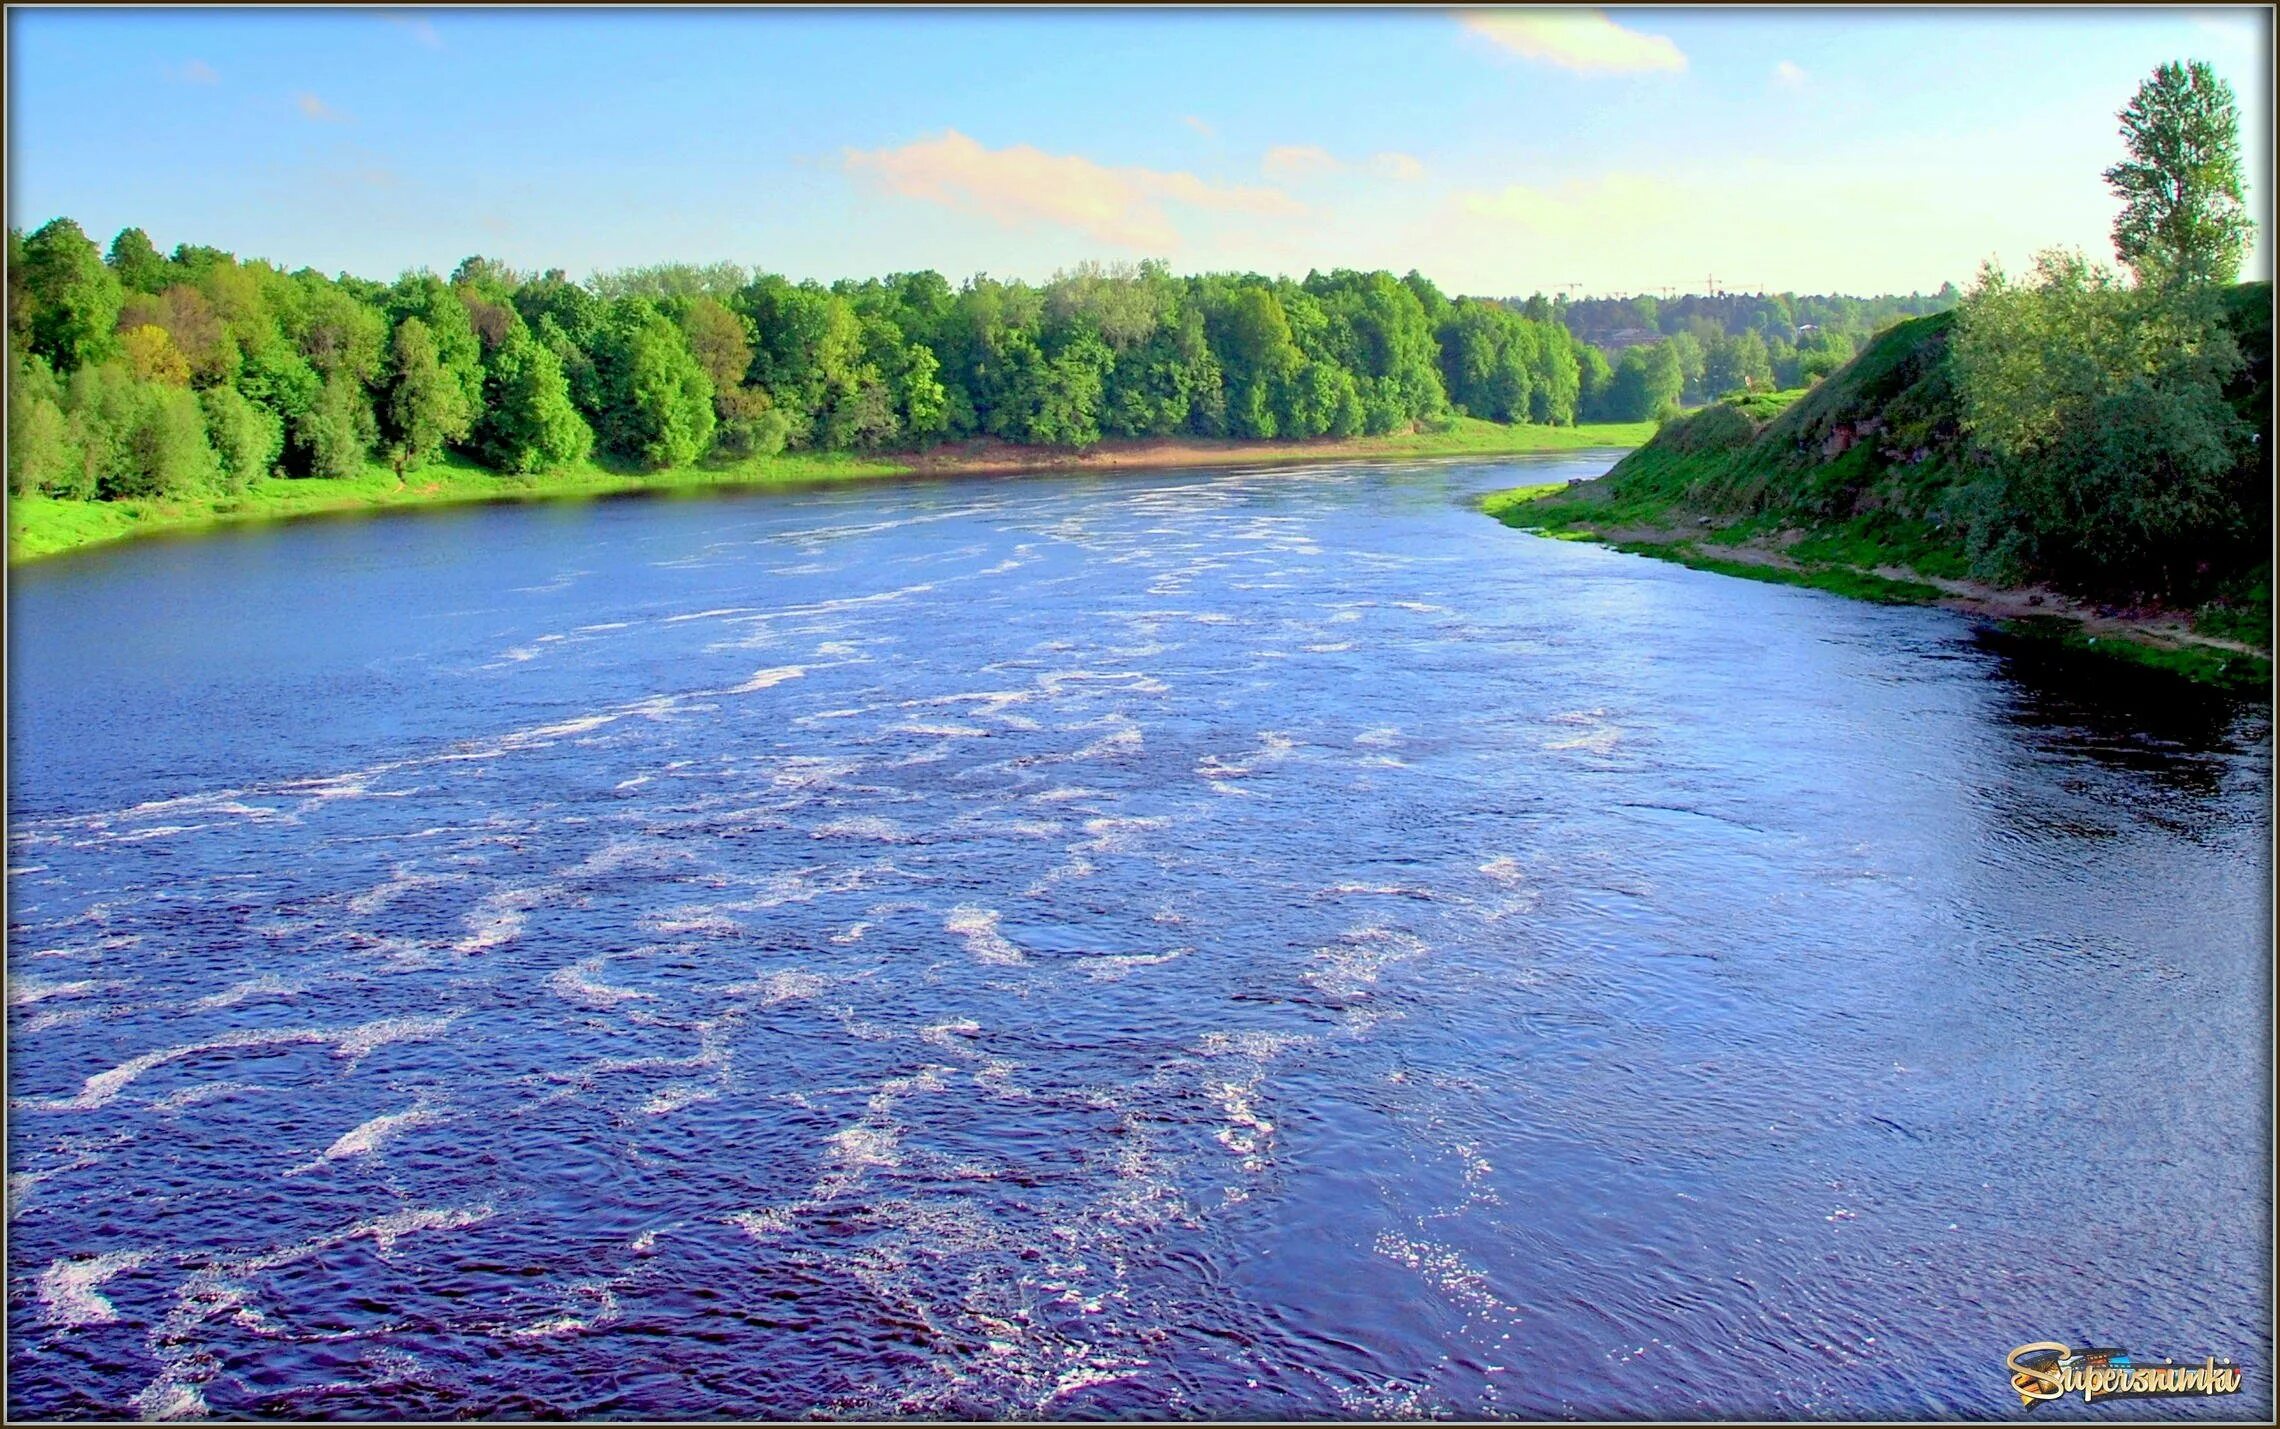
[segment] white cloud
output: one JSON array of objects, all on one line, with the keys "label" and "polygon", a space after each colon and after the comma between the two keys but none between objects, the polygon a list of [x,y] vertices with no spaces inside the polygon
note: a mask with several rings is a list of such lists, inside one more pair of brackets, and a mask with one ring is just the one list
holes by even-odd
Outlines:
[{"label": "white cloud", "polygon": [[1271,178],[1287,182],[1304,180],[1311,177],[1339,172],[1345,166],[1327,151],[1317,146],[1278,146],[1267,151],[1261,162],[1262,172]]},{"label": "white cloud", "polygon": [[303,91],[294,95],[294,102],[300,113],[312,121],[334,123],[348,122],[348,115],[329,106],[312,93]]},{"label": "white cloud", "polygon": [[212,85],[218,83],[220,77],[213,67],[199,59],[191,59],[177,70],[178,77],[185,82],[204,85]]},{"label": "white cloud", "polygon": [[1420,180],[1426,171],[1423,163],[1411,155],[1390,150],[1374,154],[1366,163],[1341,159],[1317,145],[1286,145],[1269,149],[1262,158],[1261,169],[1266,176],[1277,181],[1296,184],[1316,177],[1367,172],[1380,178],[1403,182]]},{"label": "white cloud", "polygon": [[1798,89],[1803,87],[1808,77],[1807,72],[1790,60],[1784,59],[1776,63],[1772,71],[1775,82],[1785,88]]},{"label": "white cloud", "polygon": [[1595,9],[1540,9],[1536,10],[1476,10],[1459,12],[1459,19],[1470,30],[1502,48],[1524,58],[1584,74],[1605,74],[1685,71],[1688,61],[1671,39],[1627,29]]},{"label": "white cloud", "polygon": [[1162,253],[1177,248],[1183,240],[1165,205],[1176,205],[1201,211],[1287,218],[1304,216],[1306,210],[1287,194],[1272,188],[1213,184],[1187,172],[1106,166],[1078,155],[1052,155],[1026,144],[993,150],[952,129],[938,138],[880,151],[845,151],[845,168],[867,176],[882,189],[900,196],[984,215],[1009,228],[1043,224],[1069,228],[1105,244]]},{"label": "white cloud", "polygon": [[1412,155],[1388,150],[1374,155],[1371,161],[1372,170],[1384,177],[1403,182],[1411,182],[1423,179],[1426,166]]}]

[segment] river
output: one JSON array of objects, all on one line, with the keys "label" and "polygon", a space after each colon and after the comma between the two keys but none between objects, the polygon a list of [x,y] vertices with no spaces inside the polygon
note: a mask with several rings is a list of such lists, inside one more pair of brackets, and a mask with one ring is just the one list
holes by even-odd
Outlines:
[{"label": "river", "polygon": [[2045,1406],[2044,1417],[2257,1417],[2270,1412],[2270,710],[2017,648],[1962,615],[1862,604],[1512,532],[1469,508],[1477,492],[1603,470],[1589,453],[1563,458],[853,485],[805,492],[465,508],[157,539],[13,571],[9,621],[9,1408],[15,1416],[2014,1417],[2004,1354],[2039,1339],[2251,1365],[2237,1397]]}]

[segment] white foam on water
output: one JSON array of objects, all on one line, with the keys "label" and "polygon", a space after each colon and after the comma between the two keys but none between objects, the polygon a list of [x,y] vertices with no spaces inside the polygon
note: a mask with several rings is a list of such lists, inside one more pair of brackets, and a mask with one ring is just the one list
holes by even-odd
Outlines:
[{"label": "white foam on water", "polygon": [[605,1009],[624,1002],[654,1000],[652,994],[625,987],[607,984],[599,980],[602,969],[610,959],[605,953],[556,970],[548,979],[548,987],[560,997],[582,1006]]},{"label": "white foam on water", "polygon": [[515,940],[523,931],[529,911],[560,890],[550,887],[523,887],[505,890],[485,898],[465,920],[467,935],[452,945],[454,950],[463,954],[479,953]]},{"label": "white foam on water", "polygon": [[1511,1313],[1515,1309],[1495,1295],[1489,1278],[1450,1247],[1429,1241],[1419,1241],[1384,1231],[1372,1245],[1375,1252],[1414,1271],[1451,1300],[1475,1310],[1493,1313]]},{"label": "white foam on water", "polygon": [[447,1014],[423,1017],[403,1016],[379,1019],[350,1029],[335,1036],[335,1055],[350,1060],[352,1066],[378,1048],[396,1042],[434,1039],[446,1032],[461,1014],[456,1011]]},{"label": "white foam on water", "polygon": [[640,775],[621,781],[613,787],[619,790],[635,788],[651,782],[651,775]]},{"label": "white foam on water", "polygon": [[1108,758],[1131,753],[1141,748],[1143,744],[1142,730],[1136,725],[1129,724],[1113,733],[1078,749],[1068,757],[1075,760]]},{"label": "white foam on water", "polygon": [[638,1109],[639,1113],[646,1116],[665,1115],[691,1105],[717,1099],[719,1093],[717,1088],[707,1085],[688,1083],[672,1083],[656,1091]]},{"label": "white foam on water", "polygon": [[422,1232],[461,1229],[482,1223],[493,1214],[491,1207],[486,1205],[468,1208],[429,1208],[407,1209],[360,1222],[350,1228],[343,1239],[371,1238],[384,1254],[390,1253],[399,1239]]},{"label": "white foam on water", "polygon": [[734,984],[721,989],[727,995],[754,997],[763,1007],[812,998],[831,986],[831,979],[814,973],[794,970],[773,972],[750,982]]},{"label": "white foam on water", "polygon": [[1174,961],[1193,949],[1182,947],[1158,954],[1144,955],[1105,955],[1078,959],[1077,965],[1087,976],[1097,981],[1111,982],[1120,981],[1139,968],[1160,965]]},{"label": "white foam on water", "polygon": [[883,817],[864,815],[831,820],[817,826],[810,834],[811,839],[832,837],[855,838],[891,843],[906,843],[910,836],[899,825]]},{"label": "white foam on water", "polygon": [[1230,1152],[1244,1158],[1244,1169],[1251,1171],[1263,1170],[1264,1160],[1260,1153],[1274,1131],[1273,1123],[1259,1114],[1252,1098],[1257,1088],[1255,1080],[1247,1083],[1221,1082],[1212,1085],[1211,1092],[1220,1105],[1227,1124],[1214,1133],[1215,1139]]},{"label": "white foam on water", "polygon": [[229,1081],[206,1084],[177,1091],[150,1103],[151,1110],[160,1114],[170,1114],[206,1102],[246,1093],[263,1091],[268,1089],[255,1083]]},{"label": "white foam on water", "polygon": [[420,1106],[406,1111],[374,1117],[340,1136],[312,1161],[289,1170],[286,1175],[293,1176],[317,1169],[327,1163],[374,1154],[388,1138],[416,1126],[438,1123],[446,1119],[440,1114]]},{"label": "white foam on water", "polygon": [[8,1001],[13,1005],[27,1005],[58,997],[76,997],[106,985],[94,980],[80,980],[68,982],[48,982],[35,979],[11,977],[7,981]]},{"label": "white foam on water", "polygon": [[1352,650],[1355,645],[1351,642],[1336,642],[1334,643],[1315,643],[1304,646],[1305,650],[1312,653],[1339,653]]},{"label": "white foam on water", "polygon": [[1525,870],[1517,860],[1507,855],[1500,855],[1479,866],[1479,871],[1499,883],[1516,886],[1526,884],[1528,880]]},{"label": "white foam on water", "polygon": [[581,1314],[565,1313],[527,1326],[498,1331],[503,1338],[523,1340],[549,1338],[605,1327],[620,1318],[621,1310],[612,1287],[605,1282],[573,1285],[572,1292],[593,1301],[593,1307]]},{"label": "white foam on water", "polygon": [[1578,750],[1603,755],[1611,752],[1620,740],[1622,732],[1612,727],[1606,727],[1587,734],[1559,740],[1544,741],[1541,747],[1548,751],[1565,751]]},{"label": "white foam on water", "polygon": [[1313,957],[1317,965],[1303,976],[1303,981],[1332,996],[1355,997],[1364,996],[1390,966],[1420,956],[1427,946],[1418,938],[1383,927],[1369,926],[1343,934],[1339,943],[1318,949]]},{"label": "white foam on water", "polygon": [[748,615],[756,613],[749,608],[719,608],[709,610],[666,616],[663,623],[681,623],[690,621]]},{"label": "white foam on water", "polygon": [[1355,736],[1353,743],[1365,746],[1391,746],[1399,743],[1401,736],[1399,726],[1382,726],[1367,730]]},{"label": "white foam on water", "polygon": [[1063,802],[1101,796],[1105,791],[1089,788],[1073,786],[1061,786],[1026,797],[1038,802]]},{"label": "white foam on water", "polygon": [[910,722],[890,727],[889,733],[913,734],[939,738],[982,738],[991,736],[991,730],[973,726],[939,723]]},{"label": "white foam on water", "polygon": [[728,1223],[739,1228],[756,1241],[764,1242],[791,1231],[793,1217],[792,1209],[779,1207],[753,1211],[739,1212],[726,1218]]},{"label": "white foam on water", "polygon": [[329,1034],[314,1028],[282,1030],[244,1029],[202,1042],[180,1045],[143,1054],[104,1072],[87,1077],[80,1092],[66,1100],[28,1101],[15,1103],[30,1109],[58,1111],[87,1111],[105,1107],[141,1076],[162,1065],[201,1053],[256,1047],[329,1041]]},{"label": "white foam on water", "polygon": [[1057,700],[1064,698],[1063,686],[1093,684],[1123,685],[1120,694],[1166,694],[1169,687],[1162,681],[1139,671],[1099,671],[1077,670],[1051,673],[1038,676],[1035,683],[1044,690],[1048,699]]},{"label": "white foam on water", "polygon": [[180,1382],[170,1374],[163,1374],[129,1402],[143,1421],[155,1422],[202,1418],[211,1412],[199,1385]]},{"label": "white foam on water", "polygon": [[945,917],[945,929],[962,937],[969,952],[980,962],[993,965],[1014,965],[1025,961],[1023,953],[999,932],[1000,912],[966,903],[955,908]]},{"label": "white foam on water", "polygon": [[264,975],[238,983],[226,990],[199,999],[189,1005],[199,1010],[211,1010],[238,1005],[251,1000],[265,997],[290,998],[306,990],[306,984],[288,981],[271,974]]},{"label": "white foam on water", "polygon": [[832,935],[829,940],[832,944],[844,946],[852,945],[860,941],[864,935],[873,925],[866,921],[857,921],[840,933]]},{"label": "white foam on water", "polygon": [[122,1251],[74,1260],[57,1259],[42,1274],[36,1287],[42,1308],[49,1322],[70,1326],[112,1323],[119,1318],[115,1308],[99,1289],[110,1278],[145,1263],[151,1257],[148,1251]]},{"label": "white foam on water", "polygon": [[808,672],[807,668],[796,664],[760,670],[741,684],[732,687],[722,693],[735,694],[754,693],[794,679],[803,678]]},{"label": "white foam on water", "polygon": [[578,627],[572,632],[580,634],[599,632],[630,628],[633,622],[618,621],[594,624]]},{"label": "white foam on water", "polygon": [[965,1045],[951,1040],[957,1037],[971,1037],[979,1034],[982,1029],[979,1023],[969,1018],[960,1018],[927,1026],[917,1034],[921,1040],[939,1047],[964,1053],[971,1051]]},{"label": "white foam on water", "polygon": [[870,1167],[895,1168],[902,1164],[899,1146],[899,1130],[892,1127],[878,1127],[860,1123],[848,1127],[826,1138],[834,1157],[841,1165],[854,1170]]}]

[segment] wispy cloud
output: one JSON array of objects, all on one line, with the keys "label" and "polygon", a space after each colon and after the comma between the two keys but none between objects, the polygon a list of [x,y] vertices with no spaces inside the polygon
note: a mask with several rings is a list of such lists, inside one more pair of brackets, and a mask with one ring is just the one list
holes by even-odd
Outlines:
[{"label": "wispy cloud", "polygon": [[445,47],[442,39],[428,20],[418,15],[385,11],[379,12],[381,19],[408,32],[415,42],[428,49],[441,51]]},{"label": "wispy cloud", "polygon": [[1807,71],[1790,60],[1782,59],[1773,68],[1773,77],[1776,84],[1784,88],[1798,89],[1803,87],[1808,77]]},{"label": "wispy cloud", "polygon": [[186,83],[205,85],[218,84],[220,77],[218,72],[203,60],[191,59],[174,71],[175,76]]},{"label": "wispy cloud", "polygon": [[350,117],[326,104],[313,93],[304,91],[294,94],[294,104],[303,116],[313,121],[329,123],[346,123]]},{"label": "wispy cloud", "polygon": [[1316,145],[1285,145],[1269,149],[1262,157],[1261,170],[1268,178],[1287,183],[1301,183],[1312,178],[1365,171],[1378,177],[1403,182],[1415,181],[1424,177],[1425,165],[1413,156],[1395,151],[1378,152],[1366,162],[1344,160]]},{"label": "wispy cloud", "polygon": [[1171,204],[1203,211],[1273,217],[1301,217],[1306,210],[1288,195],[1272,188],[1215,184],[1186,172],[1107,166],[1077,155],[1052,155],[1026,144],[993,150],[952,129],[939,137],[891,149],[844,152],[846,169],[865,175],[882,189],[901,196],[986,216],[1010,228],[1041,223],[1072,229],[1105,244],[1163,253],[1179,247],[1181,236],[1165,206]]},{"label": "wispy cloud", "polygon": [[1198,134],[1208,139],[1216,137],[1216,131],[1213,126],[1198,116],[1192,115],[1183,115],[1181,121],[1184,125]]},{"label": "wispy cloud", "polygon": [[1285,145],[1269,149],[1262,158],[1261,169],[1267,177],[1285,182],[1302,181],[1309,178],[1339,172],[1345,166],[1326,150],[1317,146]]},{"label": "wispy cloud", "polygon": [[1373,171],[1384,177],[1403,182],[1412,182],[1422,179],[1425,174],[1425,165],[1413,156],[1395,151],[1388,151],[1375,154],[1370,162]]},{"label": "wispy cloud", "polygon": [[1607,74],[1684,71],[1688,63],[1684,55],[1670,38],[1627,29],[1595,9],[1544,9],[1540,10],[1476,10],[1459,12],[1459,20],[1470,30],[1515,55],[1583,74]]}]

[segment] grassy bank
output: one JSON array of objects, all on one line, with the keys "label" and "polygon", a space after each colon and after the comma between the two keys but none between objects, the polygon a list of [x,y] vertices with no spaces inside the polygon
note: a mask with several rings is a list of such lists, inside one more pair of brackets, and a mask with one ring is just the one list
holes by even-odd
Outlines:
[{"label": "grassy bank", "polygon": [[1335,441],[1289,442],[1178,441],[1112,442],[1078,453],[982,441],[906,454],[798,453],[648,472],[587,463],[535,476],[506,476],[453,457],[413,472],[403,479],[379,465],[347,480],[264,478],[237,495],[87,502],[30,496],[9,499],[8,557],[12,564],[139,535],[335,512],[518,499],[569,498],[648,490],[789,486],[914,475],[993,475],[1037,471],[1117,471],[1331,460],[1493,456],[1638,446],[1653,435],[1653,424],[1613,424],[1570,427],[1512,426],[1461,418],[1446,431]]},{"label": "grassy bank", "polygon": [[2151,669],[2246,693],[2270,690],[2273,676],[2266,640],[2271,623],[2269,578],[2246,584],[2223,600],[2191,612],[2122,611],[2081,602],[2042,588],[2002,588],[1968,580],[1952,550],[1909,522],[1879,515],[1809,532],[1782,528],[1764,517],[1721,521],[1655,495],[1619,489],[1607,478],[1577,486],[1530,486],[1489,494],[1481,508],[1508,526],[1559,539],[1597,541],[1622,550],[1725,575],[1809,588],[1886,604],[1934,605],[1989,617],[2011,634],[2049,641],[2138,670]]}]

